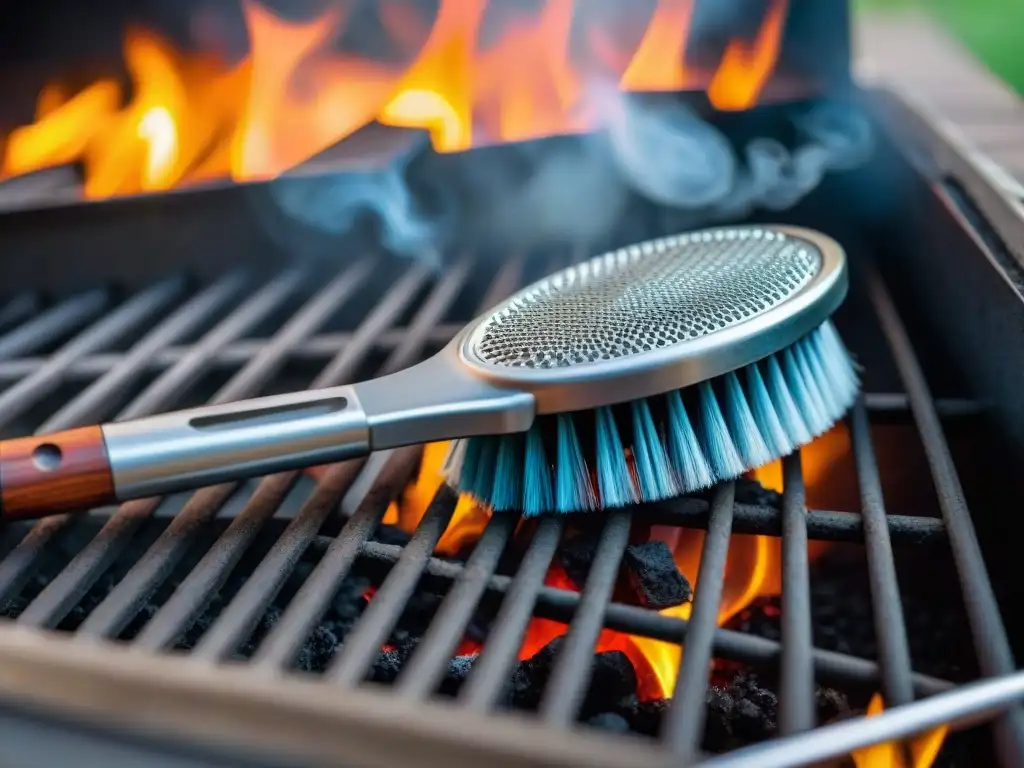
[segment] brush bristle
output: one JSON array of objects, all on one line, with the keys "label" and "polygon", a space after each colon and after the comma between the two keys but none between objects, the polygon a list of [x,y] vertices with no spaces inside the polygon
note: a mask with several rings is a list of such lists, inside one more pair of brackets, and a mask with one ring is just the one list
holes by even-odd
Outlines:
[{"label": "brush bristle", "polygon": [[831,322],[827,322],[791,347],[743,369],[684,390],[611,408],[539,417],[525,435],[478,437],[453,442],[443,470],[451,485],[497,511],[518,511],[528,518],[549,512],[574,513],[661,500],[700,490],[782,457],[828,430],[851,406],[859,390],[857,369]]}]

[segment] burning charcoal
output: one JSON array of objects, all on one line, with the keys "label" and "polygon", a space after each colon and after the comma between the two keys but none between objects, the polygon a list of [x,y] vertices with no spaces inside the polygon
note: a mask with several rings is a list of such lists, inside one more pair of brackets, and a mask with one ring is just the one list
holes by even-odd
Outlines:
[{"label": "burning charcoal", "polygon": [[446,674],[439,687],[439,692],[443,695],[456,696],[472,668],[473,664],[478,656],[474,655],[466,655],[453,658],[449,663]]},{"label": "burning charcoal", "polygon": [[596,552],[598,540],[597,533],[584,532],[570,538],[562,543],[558,551],[559,560],[566,574],[578,588],[582,589],[587,577]]},{"label": "burning charcoal", "polygon": [[630,725],[625,718],[620,715],[609,712],[606,712],[595,715],[586,721],[588,725],[613,733],[626,733],[630,731]]},{"label": "burning charcoal", "polygon": [[657,610],[677,606],[689,600],[692,594],[692,588],[686,577],[680,572],[673,556],[667,545],[661,541],[651,541],[628,546],[625,552],[623,562],[628,580],[640,604],[645,607]]}]

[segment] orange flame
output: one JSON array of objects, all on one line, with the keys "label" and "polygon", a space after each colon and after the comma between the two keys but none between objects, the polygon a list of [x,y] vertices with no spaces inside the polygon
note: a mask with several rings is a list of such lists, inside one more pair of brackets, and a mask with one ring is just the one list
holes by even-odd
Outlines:
[{"label": "orange flame", "polygon": [[[929,768],[933,765],[948,732],[948,726],[944,725],[914,738],[907,743],[905,751],[899,743],[887,742],[856,750],[851,755],[856,768]],[[866,717],[877,716],[885,710],[882,696],[877,693],[871,699],[866,712]]]},{"label": "orange flame", "polygon": [[[574,55],[570,45],[578,0],[547,0],[539,12],[522,11],[505,21],[495,39],[483,39],[485,13],[499,6],[483,0],[442,0],[429,27],[407,7],[381,2],[381,24],[407,55],[404,62],[385,62],[337,50],[334,41],[347,30],[347,6],[335,3],[315,19],[297,22],[283,20],[255,0],[243,0],[242,5],[250,52],[231,66],[211,55],[185,54],[151,31],[130,28],[125,37],[123,53],[132,84],[129,97],[114,79],[100,79],[76,93],[67,93],[60,82],[49,83],[39,94],[34,123],[14,129],[4,140],[0,179],[66,163],[81,163],[86,175],[85,196],[95,198],[151,191],[219,178],[242,180],[272,178],[296,166],[372,122],[428,131],[435,149],[442,152],[601,128],[601,115],[587,104],[585,84],[599,76],[578,61],[600,59],[602,55]],[[707,88],[710,100],[720,109],[744,109],[757,103],[778,58],[787,6],[786,0],[774,0],[753,41],[731,40],[715,72],[692,72],[683,65],[693,0],[659,0],[634,49],[613,52],[625,65],[616,69],[621,90],[658,91]],[[589,30],[582,38],[607,53],[609,34]]]}]

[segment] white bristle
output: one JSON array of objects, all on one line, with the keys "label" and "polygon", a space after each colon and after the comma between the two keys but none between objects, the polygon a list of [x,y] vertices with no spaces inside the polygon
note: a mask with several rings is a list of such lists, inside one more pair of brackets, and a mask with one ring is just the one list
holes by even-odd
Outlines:
[{"label": "white bristle", "polygon": [[[666,393],[661,423],[647,400],[633,401],[622,414],[622,432],[611,409],[539,418],[526,435],[466,439],[453,442],[443,468],[450,483],[498,511],[519,510],[527,517],[549,512],[580,512],[659,500],[703,489],[785,455],[830,428],[854,402],[859,386],[856,366],[831,323],[824,323],[818,330],[783,351],[747,367],[742,377],[733,372],[723,376],[724,410],[709,380],[696,385],[697,419],[690,418],[680,391]],[[584,451],[575,421],[593,417],[594,445]],[[629,435],[633,462],[629,462],[622,434]]]}]

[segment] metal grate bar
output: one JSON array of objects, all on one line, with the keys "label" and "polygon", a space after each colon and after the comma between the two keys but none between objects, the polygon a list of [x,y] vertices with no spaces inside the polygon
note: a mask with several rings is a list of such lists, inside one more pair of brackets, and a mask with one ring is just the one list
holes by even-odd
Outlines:
[{"label": "metal grate bar", "polygon": [[887,707],[899,706],[913,700],[912,664],[892,548],[888,529],[878,465],[874,454],[866,410],[862,398],[858,398],[850,417],[850,429],[852,446],[859,484],[864,521],[864,540],[875,632],[879,647],[879,662],[882,673],[883,691]]},{"label": "metal grate bar", "polygon": [[457,493],[446,484],[442,484],[435,494],[409,543],[405,546],[401,557],[371,600],[353,631],[345,639],[344,644],[327,671],[328,679],[342,685],[353,686],[362,681],[410,600],[425,566],[453,515],[458,499]]},{"label": "metal grate bar", "polygon": [[493,516],[483,532],[465,566],[412,655],[404,664],[396,683],[399,694],[418,699],[425,699],[434,691],[443,678],[449,662],[466,630],[496,568],[501,556],[515,529],[517,518],[506,515]]},{"label": "metal grate bar", "polygon": [[[93,320],[110,302],[110,293],[103,289],[97,289],[70,298],[48,309],[37,316],[0,337],[0,360],[5,360],[34,352],[71,333],[76,329]],[[45,359],[38,368],[45,366]]]},{"label": "metal grate bar", "polygon": [[[532,611],[539,617],[568,624],[579,607],[579,592],[541,585],[525,599],[515,590],[529,562],[533,568],[540,568],[531,557],[538,538],[545,536],[545,526],[562,525],[558,518],[548,518],[538,529],[515,578],[503,575],[494,575],[488,581],[487,590],[495,596],[504,596],[501,604],[503,613],[513,607],[524,614],[520,635],[508,640],[494,628],[502,612],[492,624],[488,640],[466,683],[473,680],[486,656],[494,653],[498,643],[511,654],[506,667],[495,673],[496,683],[495,697],[500,696],[502,686],[507,680]],[[644,608],[613,602],[607,607],[604,624],[608,629],[677,644],[688,632],[689,620],[662,615]],[[810,651],[817,677],[826,682],[865,688],[876,688],[880,678],[879,666],[873,661],[815,648]],[[715,632],[714,653],[716,657],[738,661],[761,667],[777,668],[781,650],[780,642],[719,627]],[[367,541],[360,552],[367,565],[374,564],[385,570],[393,565],[401,555],[402,547]],[[432,557],[425,568],[424,579],[443,587],[461,577],[463,565]],[[950,689],[953,685],[947,681],[916,673],[913,677],[915,690],[920,697]],[[332,541],[329,537],[318,537],[311,546],[312,550],[325,551]],[[527,571],[540,585],[548,568],[545,562],[543,572]],[[542,548],[550,545],[552,557],[558,544],[545,540]]]},{"label": "metal grate bar", "polygon": [[[235,484],[224,484],[198,490],[179,512],[158,539],[90,615],[79,629],[80,634],[111,637],[122,631],[144,603],[167,577],[208,520],[212,518],[239,486]],[[302,307],[265,345],[262,352],[251,360],[216,393],[210,402],[221,403],[258,393],[283,366],[293,345],[319,328],[336,312],[337,308],[366,278],[368,266],[360,263],[336,278]],[[274,498],[278,492],[286,494],[295,481],[282,485],[279,480],[267,493],[269,498]]]},{"label": "metal grate bar", "polygon": [[542,718],[548,723],[568,727],[573,723],[586,693],[592,673],[593,653],[604,624],[605,615],[619,571],[620,563],[628,542],[632,513],[621,509],[609,512],[582,592],[580,601],[543,694],[539,711]]},{"label": "metal grate bar", "polygon": [[37,293],[25,292],[15,296],[6,303],[0,311],[0,333],[4,333],[10,329],[19,325],[38,313],[40,309],[40,299]]},{"label": "metal grate bar", "polygon": [[[637,508],[635,515],[638,520],[648,523],[687,528],[708,528],[710,504],[701,499],[683,498]],[[862,543],[863,538],[863,519],[860,514],[825,510],[808,510],[805,519],[809,540]],[[886,521],[890,537],[894,543],[910,545],[936,544],[946,541],[946,533],[943,521],[937,518],[887,514]],[[736,504],[733,513],[733,533],[781,536],[782,516],[780,510],[766,506]]]},{"label": "metal grate bar", "polygon": [[[879,414],[888,413],[910,414],[910,402],[908,396],[902,393],[864,393],[863,398],[865,409],[870,413],[875,413]],[[938,415],[945,418],[954,418],[973,417],[981,415],[985,412],[984,404],[975,400],[963,398],[942,398],[935,400],[935,408]]]},{"label": "metal grate bar", "polygon": [[734,482],[722,484],[716,492],[710,515],[710,522],[701,555],[690,618],[684,642],[685,646],[680,665],[676,690],[671,693],[673,700],[661,727],[662,737],[683,763],[693,759],[697,754],[704,728],[705,712],[705,697],[708,686],[708,671],[712,662],[714,638],[722,599],[723,585],[731,532],[735,490]]},{"label": "metal grate bar", "polygon": [[[875,268],[867,263],[865,270],[869,296],[874,306],[897,368],[906,388],[931,471],[963,594],[965,608],[981,672],[986,676],[1010,675],[1015,671],[1015,661],[955,466],[938,417],[933,407],[930,391],[906,331],[890,296]],[[996,723],[996,749],[1004,765],[1024,765],[1024,709],[1015,707]]]},{"label": "metal grate bar", "polygon": [[[364,497],[338,536],[331,539],[330,544],[317,567],[300,588],[277,623],[260,645],[253,659],[254,669],[272,671],[290,666],[305,640],[313,631],[337,590],[337,585],[344,577],[384,515],[390,503],[390,496],[379,492],[381,488],[392,488],[405,481],[421,454],[417,447],[408,447],[377,455],[386,458],[383,470],[377,478],[373,490]],[[202,638],[197,652],[205,658],[216,659],[239,642],[239,634],[231,625],[221,622]]]},{"label": "metal grate bar", "polygon": [[[158,650],[170,647],[206,607],[247,548],[263,523],[273,515],[296,480],[299,473],[289,472],[268,477],[257,489],[246,508],[249,513],[245,518],[237,517],[165,604],[143,628],[134,641],[137,647]],[[313,492],[258,569],[232,603],[247,614],[254,614],[253,623],[290,573],[305,547],[304,540],[312,537],[349,488],[365,461],[357,460],[332,465],[324,474]],[[240,537],[233,534],[241,530],[246,533]],[[240,539],[244,545],[233,546]],[[251,610],[258,602],[259,610]],[[255,592],[257,599],[250,598]]]},{"label": "metal grate bar", "polygon": [[[325,364],[353,340],[353,333],[346,330],[320,334],[311,338],[301,340],[290,352],[289,357],[295,361]],[[264,339],[240,339],[220,350],[211,362],[213,370],[234,370],[244,365],[261,353],[266,343]],[[81,358],[67,368],[67,380],[72,381],[85,380],[90,381],[104,373],[120,361],[122,354],[115,352],[103,352]],[[19,357],[11,360],[0,360],[0,384],[10,383],[31,374],[46,363],[46,357]],[[147,361],[147,372],[158,373],[174,365],[192,350],[191,345],[169,346]],[[447,343],[464,325],[456,323],[441,323],[429,331],[425,339],[426,344],[433,347]],[[404,328],[387,329],[374,340],[377,348],[391,351],[402,342],[405,334]],[[886,410],[899,411],[899,407],[886,404]],[[958,404],[962,401],[953,401],[955,408],[970,408]],[[945,401],[939,401],[940,411]]]},{"label": "metal grate bar", "polygon": [[[145,499],[123,504],[98,533],[24,611],[19,618],[20,623],[36,626],[55,627],[127,546],[140,525],[150,518],[162,499]],[[244,334],[277,309],[299,286],[301,275],[296,272],[283,274],[254,294],[205,335],[194,347],[193,354],[182,359],[178,365],[169,370],[128,407],[141,413],[150,413],[166,401],[151,394],[177,390],[184,387],[186,380],[194,380],[204,371],[215,350],[231,339]],[[180,317],[192,316],[197,324],[215,309],[220,309],[236,290],[246,284],[241,280],[232,280],[231,284],[221,283],[215,298],[197,307],[190,301],[165,324],[169,325]],[[163,385],[167,379],[177,382],[177,386],[168,390]],[[102,378],[97,384],[97,391],[101,392]],[[153,335],[160,334],[161,326]]]},{"label": "metal grate bar", "polygon": [[[349,477],[344,464],[330,468],[314,493],[231,603],[218,618],[210,631],[229,632],[218,628],[221,623],[239,634],[250,630],[273,599],[303,553],[356,477],[357,471]],[[140,633],[137,642],[144,647],[155,649],[168,647],[199,614],[251,542],[233,535],[230,527]],[[396,349],[385,364],[384,369],[404,367],[422,346],[421,341],[427,330],[437,322],[457,296],[468,274],[468,262],[464,260],[452,273],[452,279],[436,285],[414,318],[409,330],[409,344]],[[321,387],[339,383],[353,375],[369,344],[349,346],[314,380],[313,387]],[[393,292],[364,323],[369,332],[383,321],[390,325],[415,291],[414,287],[406,296]],[[338,489],[336,497],[320,489],[330,477],[336,486],[341,476],[347,477],[347,486]],[[249,526],[254,536],[259,527],[250,525],[249,518],[255,514],[247,507],[232,524]],[[421,268],[413,268],[407,275],[406,287],[418,286],[424,273]],[[206,585],[204,592],[193,591],[190,582]],[[361,467],[364,461],[345,463]]]},{"label": "metal grate bar", "polygon": [[[359,529],[351,529],[351,523],[344,529],[343,534],[327,553],[290,603],[281,619],[262,644],[257,654],[256,663],[269,669],[290,664],[301,645],[325,611],[330,600],[371,531],[359,538]],[[511,291],[518,282],[522,267],[520,259],[513,259],[498,273],[481,304],[487,307]],[[222,653],[226,646],[221,645],[212,655]],[[442,302],[435,308],[428,311],[437,315]],[[208,635],[213,636],[219,628],[215,627]],[[205,640],[201,644],[205,650],[207,646]],[[396,362],[389,360],[386,367]]]},{"label": "metal grate bar", "polygon": [[811,729],[815,724],[814,667],[811,655],[813,644],[810,599],[810,581],[807,545],[805,490],[801,462],[801,455],[799,450],[783,458],[781,641],[779,707],[779,732],[784,735]]},{"label": "metal grate bar", "polygon": [[130,299],[70,341],[48,360],[47,365],[0,393],[0,427],[7,426],[25,410],[52,393],[62,381],[67,364],[78,357],[115,344],[164,310],[184,292],[187,284],[183,278],[173,278],[161,282]]},{"label": "metal grate bar", "polygon": [[177,310],[134,345],[119,362],[63,407],[39,428],[43,432],[59,430],[90,423],[105,418],[111,404],[121,398],[141,378],[146,361],[155,355],[158,350],[194,331],[216,313],[222,313],[228,304],[247,282],[243,273],[237,272],[223,278],[182,304]]},{"label": "metal grate bar", "polygon": [[[514,577],[493,576],[489,580],[489,586],[500,583],[504,594],[500,610],[492,623],[484,646],[460,692],[459,704],[471,709],[487,711],[494,707],[503,693],[509,679],[546,574],[561,538],[564,522],[559,516],[542,519],[538,526]],[[426,568],[428,574],[449,564],[433,558]],[[456,565],[455,577],[461,572],[461,566]]]}]

